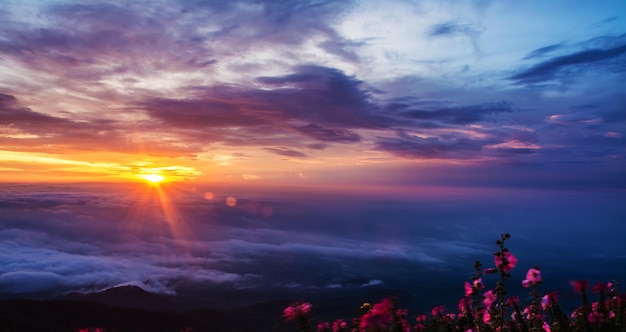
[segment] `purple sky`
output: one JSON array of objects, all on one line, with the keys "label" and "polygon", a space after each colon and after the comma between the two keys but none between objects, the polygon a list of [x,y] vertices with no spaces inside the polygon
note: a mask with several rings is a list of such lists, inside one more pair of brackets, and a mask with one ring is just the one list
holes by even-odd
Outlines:
[{"label": "purple sky", "polygon": [[143,173],[162,173],[173,180],[258,181],[269,183],[364,183],[383,172],[387,183],[420,182],[434,168],[439,182],[450,176],[484,185],[508,186],[512,176],[539,184],[623,188],[625,179],[624,60],[626,56],[626,19],[617,15],[626,9],[622,1],[576,4],[566,1],[541,2],[443,1],[228,1],[69,2],[71,1],[7,1],[0,14],[0,178],[10,180],[17,175],[25,181],[125,181]]}]

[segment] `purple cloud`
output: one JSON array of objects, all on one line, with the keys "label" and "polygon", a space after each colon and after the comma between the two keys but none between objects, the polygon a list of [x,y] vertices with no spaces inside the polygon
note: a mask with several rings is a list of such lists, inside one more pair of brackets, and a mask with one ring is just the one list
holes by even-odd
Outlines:
[{"label": "purple cloud", "polygon": [[334,129],[324,128],[318,125],[314,124],[310,124],[306,126],[298,127],[297,130],[302,133],[317,140],[324,141],[335,142],[352,143],[361,141],[361,137],[357,134],[347,130],[339,129]]},{"label": "purple cloud", "polygon": [[[502,102],[498,103],[494,103],[464,106],[436,109],[431,110],[413,109],[412,108],[400,113],[400,115],[410,118],[420,120],[434,120],[450,124],[467,124],[482,121],[486,119],[491,115],[495,115],[502,113],[512,112],[512,106],[510,102]],[[401,106],[397,105],[393,108],[397,109]]]},{"label": "purple cloud", "polygon": [[447,135],[440,137],[423,138],[416,135],[410,135],[405,131],[398,131],[398,137],[394,138],[379,138],[376,144],[376,148],[380,150],[389,152],[404,158],[435,158],[440,159],[469,157],[468,153],[474,153],[483,149],[485,142],[481,140],[476,140],[456,135]]},{"label": "purple cloud", "polygon": [[306,158],[309,156],[308,155],[302,152],[287,148],[283,147],[266,147],[265,150],[269,151],[276,154],[283,156],[299,158]]}]

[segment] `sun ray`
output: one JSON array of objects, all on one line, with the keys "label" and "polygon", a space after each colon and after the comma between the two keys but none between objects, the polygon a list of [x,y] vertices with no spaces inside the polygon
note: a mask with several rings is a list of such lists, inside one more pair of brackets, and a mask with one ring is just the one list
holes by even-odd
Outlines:
[{"label": "sun ray", "polygon": [[133,227],[139,232],[147,232],[151,233],[156,232],[177,243],[178,250],[188,251],[186,244],[189,240],[193,240],[193,234],[183,217],[175,205],[176,193],[171,192],[175,184],[173,183],[168,183],[166,179],[155,178],[151,180],[147,175],[139,175],[139,177],[147,181],[149,185],[143,185],[144,189],[135,197],[137,198],[129,215],[130,221],[137,227]]}]

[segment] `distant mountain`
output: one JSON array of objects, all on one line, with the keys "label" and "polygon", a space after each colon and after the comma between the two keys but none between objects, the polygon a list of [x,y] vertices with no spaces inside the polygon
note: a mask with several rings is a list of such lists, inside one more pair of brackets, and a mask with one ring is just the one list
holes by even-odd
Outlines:
[{"label": "distant mountain", "polygon": [[81,293],[73,292],[57,297],[58,300],[68,300],[90,302],[122,307],[160,311],[183,311],[190,308],[184,305],[183,301],[173,296],[151,293],[137,286],[129,285],[109,288],[100,292],[92,293]]}]

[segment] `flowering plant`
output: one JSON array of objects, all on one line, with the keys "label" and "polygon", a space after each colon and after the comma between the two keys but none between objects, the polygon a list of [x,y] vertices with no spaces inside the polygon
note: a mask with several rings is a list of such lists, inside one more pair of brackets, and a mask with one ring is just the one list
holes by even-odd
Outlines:
[{"label": "flowering plant", "polygon": [[[353,319],[351,325],[340,319],[333,323],[321,322],[317,324],[317,332],[402,332],[433,331],[460,331],[464,332],[495,331],[499,332],[512,331],[529,332],[542,331],[546,332],[611,331],[626,331],[626,294],[618,294],[616,282],[598,283],[591,290],[599,298],[594,302],[590,302],[588,291],[589,286],[587,280],[572,281],[573,290],[581,295],[582,305],[574,309],[569,317],[559,308],[557,292],[549,292],[542,296],[539,287],[543,281],[540,267],[534,266],[528,270],[521,286],[531,289],[531,300],[527,303],[521,303],[518,296],[507,296],[505,285],[518,261],[505,245],[506,240],[511,237],[505,232],[496,243],[499,249],[494,254],[494,266],[484,269],[479,261],[474,264],[475,274],[470,280],[464,283],[464,296],[460,299],[457,312],[446,312],[444,306],[436,306],[428,313],[418,314],[412,325],[407,310],[399,308],[395,298],[387,298],[373,305],[366,303],[361,307],[360,316]],[[308,324],[307,318],[312,306],[308,302],[289,306],[285,311],[284,319],[298,321],[300,331],[314,331]],[[488,275],[499,275],[494,288],[483,291],[486,286],[483,280]]]}]

